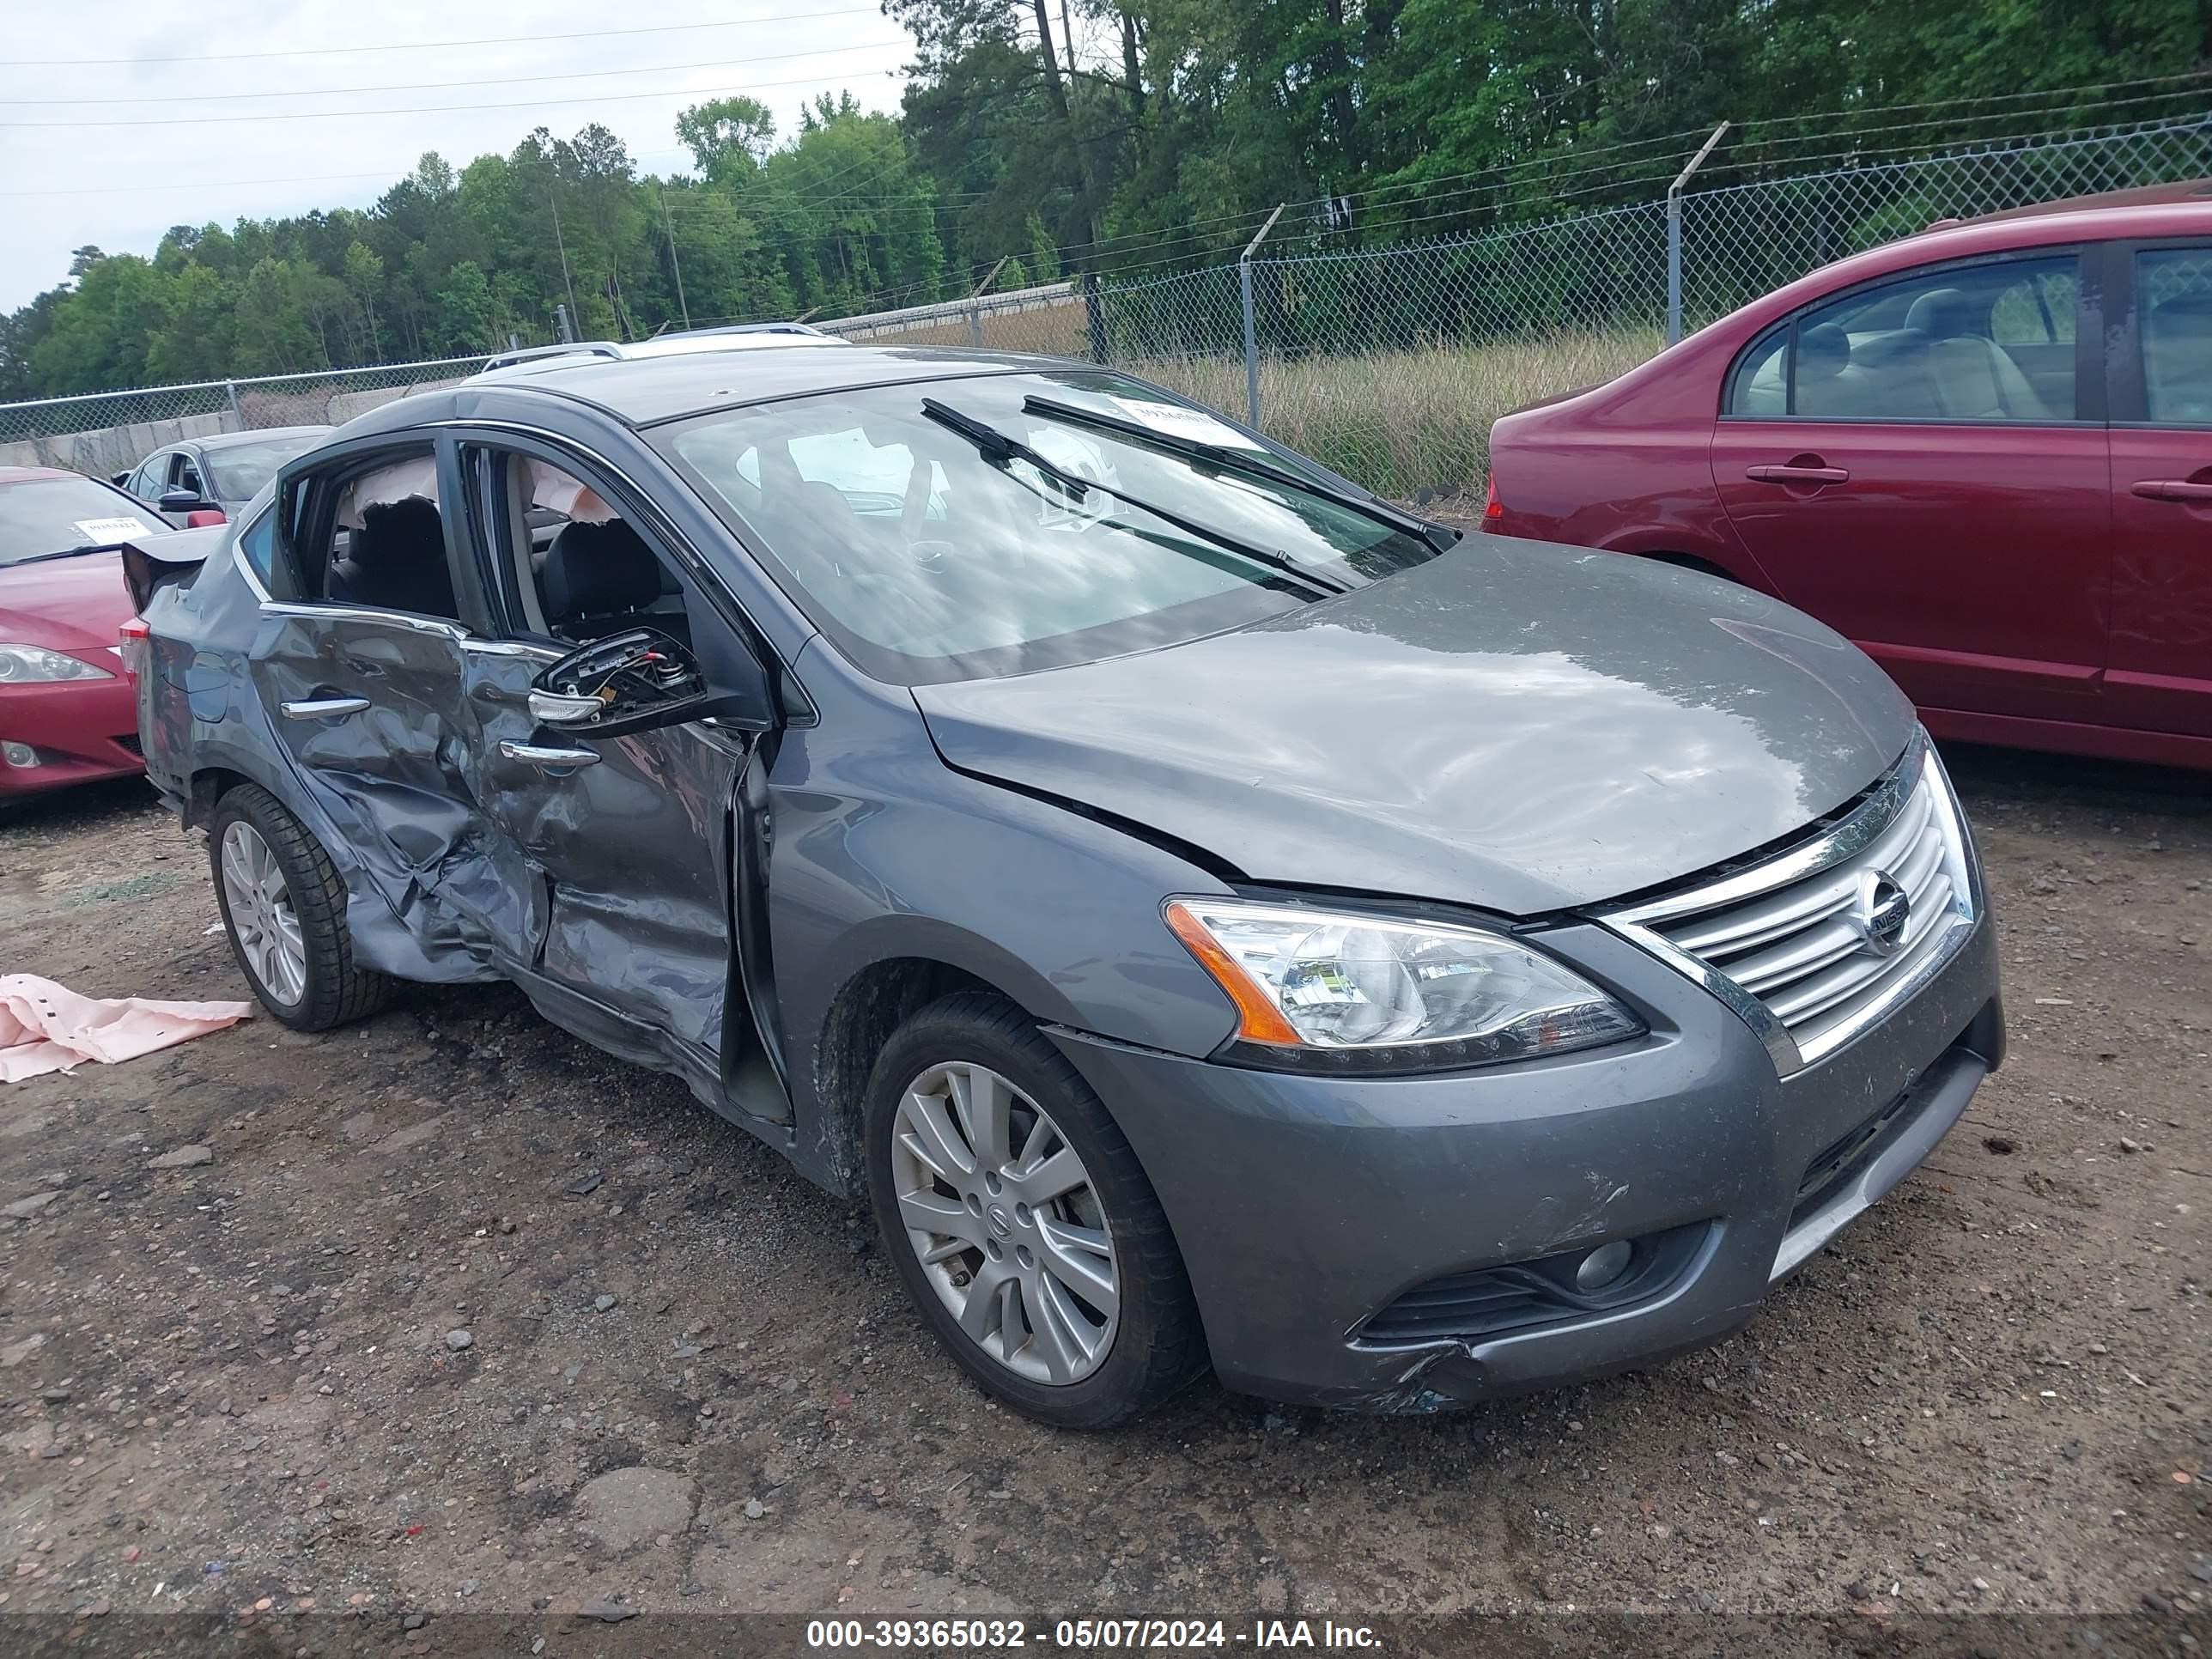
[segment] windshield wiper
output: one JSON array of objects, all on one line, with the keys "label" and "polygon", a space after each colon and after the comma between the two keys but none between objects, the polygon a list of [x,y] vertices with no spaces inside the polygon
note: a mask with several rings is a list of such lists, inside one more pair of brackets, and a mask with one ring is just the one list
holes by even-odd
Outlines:
[{"label": "windshield wiper", "polygon": [[1024,411],[1126,434],[1204,462],[1216,469],[1240,471],[1328,501],[1420,538],[1440,551],[1455,544],[1462,533],[1454,528],[1406,512],[1381,501],[1340,489],[1279,465],[1261,453],[1164,432],[1139,422],[1030,394],[1024,398]]},{"label": "windshield wiper", "polygon": [[33,555],[19,559],[6,562],[5,568],[76,556],[100,552],[118,550],[124,544],[118,543],[88,543],[54,551]]},{"label": "windshield wiper", "polygon": [[1312,589],[1332,596],[1351,592],[1350,585],[1309,568],[1283,551],[1264,549],[1106,485],[1053,462],[1024,441],[930,397],[922,399],[923,413],[970,441],[988,459],[1001,465],[1018,459],[1054,480],[1078,502],[1092,489],[1237,555],[1277,569]]}]

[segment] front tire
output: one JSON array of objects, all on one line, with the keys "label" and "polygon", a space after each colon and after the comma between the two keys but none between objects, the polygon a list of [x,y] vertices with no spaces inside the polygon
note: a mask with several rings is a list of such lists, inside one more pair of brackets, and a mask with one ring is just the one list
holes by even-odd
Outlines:
[{"label": "front tire", "polygon": [[393,984],[386,975],[356,966],[345,914],[346,890],[326,853],[307,827],[269,793],[255,784],[240,784],[220,797],[210,827],[209,848],[218,903],[235,958],[264,1008],[279,1022],[301,1031],[319,1031],[366,1017],[384,1005]]},{"label": "front tire", "polygon": [[866,1137],[872,1203],[888,1251],[911,1298],[955,1358],[985,1389],[1030,1417],[1061,1428],[1103,1429],[1125,1422],[1166,1400],[1205,1368],[1204,1340],[1182,1262],[1154,1191],[1119,1127],[1078,1072],[1020,1010],[997,996],[969,992],[927,1006],[899,1027],[879,1056],[867,1090]]}]

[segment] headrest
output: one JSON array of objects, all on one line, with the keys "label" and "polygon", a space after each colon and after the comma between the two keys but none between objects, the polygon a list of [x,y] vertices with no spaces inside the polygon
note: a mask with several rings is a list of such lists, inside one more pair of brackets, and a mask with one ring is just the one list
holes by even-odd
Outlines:
[{"label": "headrest", "polygon": [[1905,328],[1938,340],[1976,332],[1973,308],[1966,295],[1958,289],[1939,289],[1924,293],[1913,301],[1905,317]]},{"label": "headrest", "polygon": [[550,616],[566,618],[603,615],[649,605],[661,592],[659,564],[650,549],[625,520],[617,519],[598,523],[574,521],[562,527],[549,548],[540,575],[544,597]]},{"label": "headrest", "polygon": [[846,495],[825,481],[805,481],[801,486],[799,497],[809,516],[816,520],[817,527],[840,532],[852,526],[858,516]]},{"label": "headrest", "polygon": [[2212,328],[2212,288],[2197,288],[2175,294],[2150,309],[2146,319],[2148,329],[2163,337],[2199,335]]},{"label": "headrest", "polygon": [[445,552],[441,518],[435,505],[422,496],[408,496],[397,501],[373,503],[363,509],[361,524],[350,535],[348,555],[356,565],[396,568],[444,561]]},{"label": "headrest", "polygon": [[1796,374],[1800,380],[1831,377],[1839,373],[1851,360],[1851,343],[1847,331],[1837,324],[1824,324],[1802,331],[1797,343]]}]

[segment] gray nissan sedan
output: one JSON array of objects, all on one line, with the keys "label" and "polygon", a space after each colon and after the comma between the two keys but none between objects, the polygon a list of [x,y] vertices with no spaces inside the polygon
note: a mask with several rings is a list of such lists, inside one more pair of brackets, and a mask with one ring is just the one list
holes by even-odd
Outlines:
[{"label": "gray nissan sedan", "polygon": [[237,961],[275,1019],[319,1031],[377,1009],[394,981],[514,981],[547,1018],[620,1056],[666,1071],[834,1193],[867,1195],[907,1291],[956,1360],[992,1394],[1048,1423],[1097,1428],[1142,1412],[1210,1366],[1230,1388],[1297,1402],[1417,1413],[1648,1363],[1735,1331],[1769,1291],[1926,1156],[2003,1051],[1993,933],[1972,840],[1943,769],[1891,682],[1835,632],[1760,594],[1666,566],[1457,532],[1410,515],[1244,428],[1117,372],[1042,357],[756,346],[633,361],[556,357],[382,406],[287,465],[233,526],[155,540],[125,560],[144,619],[133,642],[147,770],[187,824],[203,827]]}]

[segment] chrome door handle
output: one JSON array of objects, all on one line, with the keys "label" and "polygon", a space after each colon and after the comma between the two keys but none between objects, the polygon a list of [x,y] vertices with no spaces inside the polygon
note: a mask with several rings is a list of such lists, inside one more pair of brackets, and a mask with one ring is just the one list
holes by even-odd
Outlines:
[{"label": "chrome door handle", "polygon": [[371,705],[368,698],[359,696],[340,696],[286,702],[280,703],[281,713],[288,718],[298,720],[318,720],[349,715],[368,710]]},{"label": "chrome door handle", "polygon": [[1850,475],[1846,469],[1822,466],[1805,466],[1789,465],[1762,465],[1747,467],[1746,476],[1750,481],[1764,483],[1826,484],[1847,483]]},{"label": "chrome door handle", "polygon": [[599,763],[602,756],[592,749],[550,747],[502,739],[499,744],[500,753],[506,758],[546,769],[580,768]]}]

